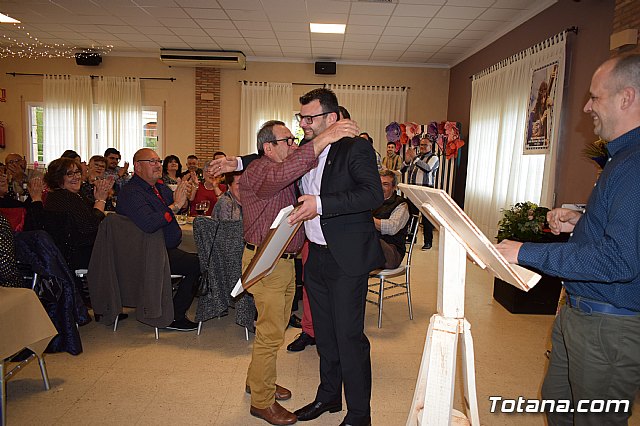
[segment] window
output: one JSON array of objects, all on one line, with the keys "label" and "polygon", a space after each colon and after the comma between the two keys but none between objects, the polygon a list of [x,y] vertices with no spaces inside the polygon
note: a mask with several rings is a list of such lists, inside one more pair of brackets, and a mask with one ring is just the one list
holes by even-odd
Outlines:
[{"label": "window", "polygon": [[[31,164],[35,162],[42,164],[44,163],[43,152],[44,140],[43,113],[44,108],[42,103],[28,103],[27,106],[29,145],[27,156],[27,162]],[[154,149],[161,157],[163,153],[162,138],[162,121],[161,107],[155,106],[143,106],[143,111],[142,118],[143,122],[144,140],[143,145],[138,148],[144,147]],[[94,129],[93,133],[94,137],[87,148],[88,156],[82,160],[88,160],[91,155],[102,155],[107,147],[101,141],[101,135],[104,127],[101,123],[99,108],[94,107],[92,124]],[[130,160],[133,156],[134,152],[128,153],[123,152],[122,155]]]}]

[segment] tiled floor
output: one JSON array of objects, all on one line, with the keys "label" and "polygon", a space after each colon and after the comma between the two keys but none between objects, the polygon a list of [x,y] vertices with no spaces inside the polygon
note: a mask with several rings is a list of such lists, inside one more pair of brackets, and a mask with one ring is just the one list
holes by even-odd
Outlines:
[{"label": "tiled floor", "polygon": [[[157,342],[152,329],[130,318],[122,322],[115,333],[108,327],[94,322],[81,328],[84,350],[82,355],[54,354],[46,356],[52,390],[44,392],[37,365],[33,362],[8,383],[8,425],[145,424],[267,425],[249,414],[250,397],[244,393],[245,374],[250,360],[251,342],[244,339],[244,331],[230,316],[205,322],[201,336],[194,333],[162,332]],[[492,280],[488,273],[468,263],[467,271],[466,310],[475,343],[475,362],[480,417],[482,425],[544,425],[543,416],[531,414],[491,415],[489,396],[537,398],[546,365],[545,352],[553,316],[512,315],[492,299]],[[437,284],[437,240],[433,250],[423,252],[416,246],[412,276],[414,320],[409,321],[405,297],[389,299],[385,304],[382,329],[377,329],[377,307],[368,304],[366,326],[372,349],[373,386],[371,403],[373,425],[404,425],[411,403],[430,316],[435,312]],[[314,347],[299,353],[288,353],[284,346],[278,354],[278,383],[293,391],[293,398],[283,403],[286,408],[294,410],[313,400],[318,382],[318,358]],[[326,413],[308,425],[338,425],[345,415],[344,411],[336,414]],[[458,367],[455,404],[461,411],[462,378]],[[285,345],[295,338],[299,330],[287,329]],[[629,424],[640,424],[637,414]]]}]

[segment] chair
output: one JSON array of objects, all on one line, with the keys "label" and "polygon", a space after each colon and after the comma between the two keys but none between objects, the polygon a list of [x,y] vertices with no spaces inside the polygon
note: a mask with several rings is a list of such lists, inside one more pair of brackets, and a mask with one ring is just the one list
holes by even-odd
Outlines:
[{"label": "chair", "polygon": [[[381,328],[382,322],[383,300],[407,294],[407,298],[409,314],[409,320],[413,319],[411,299],[410,279],[411,259],[420,220],[420,216],[412,215],[410,221],[409,227],[411,234],[411,239],[409,247],[404,259],[405,264],[393,269],[380,269],[372,271],[369,275],[369,279],[376,279],[380,282],[371,284],[370,283],[368,291],[373,294],[377,295],[377,301],[367,299],[367,302],[378,306],[378,328]],[[405,282],[395,282],[388,279],[393,278],[405,275]],[[390,292],[385,295],[385,292]]]}]

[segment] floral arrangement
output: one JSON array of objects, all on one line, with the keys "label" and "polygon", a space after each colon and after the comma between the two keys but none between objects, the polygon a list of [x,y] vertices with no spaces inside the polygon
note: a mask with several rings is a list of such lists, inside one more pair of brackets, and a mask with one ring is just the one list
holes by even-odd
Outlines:
[{"label": "floral arrangement", "polygon": [[534,203],[530,202],[518,203],[510,209],[506,210],[502,210],[503,217],[498,224],[498,233],[497,238],[498,242],[507,239],[524,242],[539,242],[548,241],[555,237],[551,233],[546,220],[546,216],[549,209],[545,207],[541,207]]},{"label": "floral arrangement", "polygon": [[606,148],[607,143],[608,142],[602,139],[597,140],[586,145],[586,146],[582,151],[583,155],[589,159],[594,161],[598,165],[600,169],[603,169],[607,161],[608,157],[608,152]]}]

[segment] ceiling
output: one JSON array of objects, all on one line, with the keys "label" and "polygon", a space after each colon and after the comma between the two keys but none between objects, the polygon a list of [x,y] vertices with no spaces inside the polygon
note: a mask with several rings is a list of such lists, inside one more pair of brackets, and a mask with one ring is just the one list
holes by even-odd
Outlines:
[{"label": "ceiling", "polygon": [[[553,0],[241,0],[0,0],[0,12],[22,21],[23,30],[11,24],[0,24],[0,46],[8,44],[7,36],[20,42],[29,41],[26,32],[43,43],[72,45],[81,49],[96,46],[114,45],[109,55],[124,56],[159,56],[160,48],[183,49],[240,50],[251,60],[308,62],[322,60],[341,63],[416,66],[453,66],[557,1]],[[346,24],[346,34],[312,34],[309,30],[309,22]]]}]

